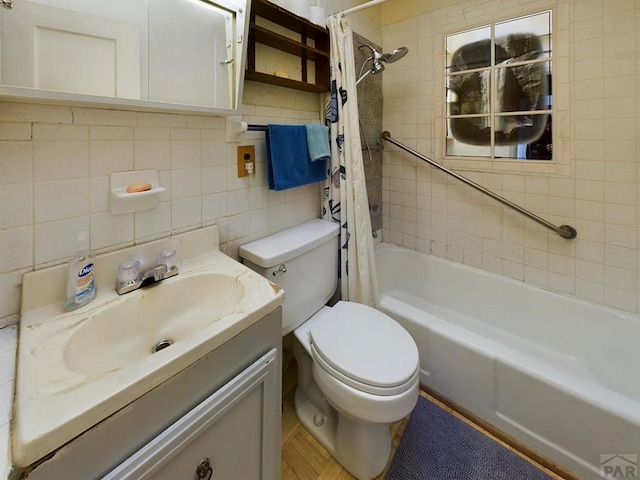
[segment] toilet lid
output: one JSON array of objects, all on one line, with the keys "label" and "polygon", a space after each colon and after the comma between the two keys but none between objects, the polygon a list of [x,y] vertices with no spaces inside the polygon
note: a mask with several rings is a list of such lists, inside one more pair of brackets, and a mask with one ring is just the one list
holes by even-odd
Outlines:
[{"label": "toilet lid", "polygon": [[418,351],[415,342],[408,332],[386,314],[365,305],[349,302],[338,302],[322,322],[317,322],[310,331],[310,338],[314,353],[321,357],[322,363],[327,364],[340,374],[363,385],[355,385],[351,382],[346,382],[357,388],[369,390],[366,386],[374,387],[371,393],[378,393],[382,389],[396,390],[415,380],[419,364]]}]

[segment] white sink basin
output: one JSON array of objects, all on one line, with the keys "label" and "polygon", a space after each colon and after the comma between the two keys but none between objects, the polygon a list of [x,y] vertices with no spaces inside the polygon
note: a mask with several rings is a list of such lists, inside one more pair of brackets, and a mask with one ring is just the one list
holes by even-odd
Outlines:
[{"label": "white sink basin", "polygon": [[[189,276],[177,276],[152,286],[126,294],[83,320],[70,336],[64,349],[64,362],[69,369],[79,373],[93,374],[112,370],[161,352],[162,345],[173,344],[184,340],[203,331],[207,326],[232,312],[244,296],[244,286],[233,276],[217,273],[202,273]],[[169,351],[161,355],[170,355]]]},{"label": "white sink basin", "polygon": [[[13,432],[13,460],[17,466],[26,468],[202,358],[283,304],[283,292],[275,285],[217,250],[217,226],[203,229],[98,256],[96,260],[98,296],[92,303],[72,312],[66,312],[61,308],[67,269],[64,265],[29,273],[23,278],[23,307],[20,323]],[[173,247],[182,255],[178,275],[158,283],[121,296],[115,292],[115,280],[118,264],[133,258],[155,258],[156,252]],[[156,344],[166,338],[172,345],[154,353]]]}]

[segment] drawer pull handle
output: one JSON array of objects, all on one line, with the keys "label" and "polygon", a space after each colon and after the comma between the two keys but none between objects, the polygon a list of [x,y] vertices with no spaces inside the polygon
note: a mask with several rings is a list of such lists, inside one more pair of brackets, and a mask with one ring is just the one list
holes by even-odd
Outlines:
[{"label": "drawer pull handle", "polygon": [[195,473],[195,480],[210,480],[212,476],[213,471],[210,465],[210,458],[208,457],[203,460],[200,463],[197,467]]}]

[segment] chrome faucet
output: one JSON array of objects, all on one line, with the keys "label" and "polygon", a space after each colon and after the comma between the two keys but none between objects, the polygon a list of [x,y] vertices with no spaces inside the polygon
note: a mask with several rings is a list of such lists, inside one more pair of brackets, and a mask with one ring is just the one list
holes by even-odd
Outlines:
[{"label": "chrome faucet", "polygon": [[147,269],[140,273],[140,261],[136,260],[125,262],[119,265],[118,270],[118,277],[115,288],[116,292],[121,295],[134,291],[138,289],[161,281],[174,276],[178,274],[178,270],[175,264],[175,250],[164,250],[158,255],[159,259],[159,263],[152,267]]}]

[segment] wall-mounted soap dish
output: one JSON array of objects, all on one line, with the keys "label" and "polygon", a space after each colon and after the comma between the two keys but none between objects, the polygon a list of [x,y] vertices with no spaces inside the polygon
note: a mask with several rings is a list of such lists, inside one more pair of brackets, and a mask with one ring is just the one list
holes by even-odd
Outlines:
[{"label": "wall-mounted soap dish", "polygon": [[[158,172],[155,170],[143,170],[139,171],[119,172],[111,174],[110,183],[110,213],[115,215],[129,213],[153,208],[157,206],[160,193],[164,192],[166,189],[158,184]],[[143,191],[131,193],[127,193],[127,187],[141,183],[147,183],[151,185],[150,189]]]}]

